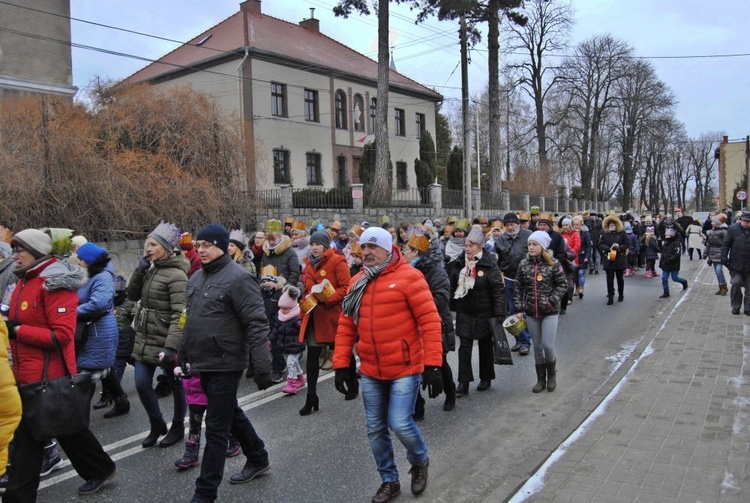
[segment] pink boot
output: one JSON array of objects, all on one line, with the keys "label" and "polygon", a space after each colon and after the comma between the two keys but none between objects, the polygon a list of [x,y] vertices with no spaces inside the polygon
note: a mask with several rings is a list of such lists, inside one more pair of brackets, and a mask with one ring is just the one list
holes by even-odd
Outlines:
[{"label": "pink boot", "polygon": [[295,381],[295,385],[297,390],[298,390],[304,387],[306,383],[304,374],[300,373],[299,373],[297,378]]},{"label": "pink boot", "polygon": [[625,276],[628,277],[629,277],[633,274],[631,269],[629,268],[627,268],[625,272]]},{"label": "pink boot", "polygon": [[644,277],[647,278],[651,278],[651,274],[650,270],[646,270],[645,274],[644,272]]},{"label": "pink boot", "polygon": [[297,380],[296,379],[288,378],[287,383],[282,389],[282,393],[289,394],[296,394],[297,390],[298,389],[296,384]]}]

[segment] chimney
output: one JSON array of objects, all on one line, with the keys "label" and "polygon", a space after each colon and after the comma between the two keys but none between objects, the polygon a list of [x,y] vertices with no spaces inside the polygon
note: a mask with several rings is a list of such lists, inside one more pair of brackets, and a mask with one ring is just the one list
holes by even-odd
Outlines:
[{"label": "chimney", "polygon": [[260,14],[262,13],[261,4],[261,0],[246,0],[240,3],[240,11],[254,12]]},{"label": "chimney", "polygon": [[314,17],[314,12],[315,8],[310,8],[310,18],[299,22],[300,26],[312,31],[319,33],[319,20]]},{"label": "chimney", "polygon": [[728,136],[724,135],[726,136],[723,136],[723,140],[722,143],[728,143]]}]

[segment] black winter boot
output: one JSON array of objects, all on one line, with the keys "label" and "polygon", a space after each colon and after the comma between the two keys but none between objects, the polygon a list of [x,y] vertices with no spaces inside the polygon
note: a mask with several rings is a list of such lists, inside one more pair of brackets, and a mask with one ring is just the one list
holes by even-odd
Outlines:
[{"label": "black winter boot", "polygon": [[538,393],[542,391],[546,388],[547,383],[546,382],[546,368],[547,370],[546,364],[536,364],[536,373],[538,381],[532,389],[532,393]]},{"label": "black winter boot", "polygon": [[111,394],[107,391],[100,392],[100,400],[92,406],[96,410],[108,407],[113,402],[113,398]]},{"label": "black winter boot", "polygon": [[142,448],[148,448],[153,447],[158,439],[158,437],[167,433],[167,428],[166,424],[163,419],[159,418],[161,419],[151,421],[151,430],[149,434],[142,442]]},{"label": "black winter boot", "polygon": [[166,436],[162,439],[160,443],[160,447],[168,447],[173,445],[180,441],[184,438],[184,422],[180,421],[180,422],[173,421],[169,430]]},{"label": "black winter boot", "polygon": [[456,398],[456,388],[455,383],[451,380],[444,382],[445,401],[443,407],[443,411],[451,411],[455,408]]},{"label": "black winter boot", "polygon": [[105,413],[103,417],[108,419],[122,415],[128,414],[130,410],[130,404],[127,395],[123,394],[122,397],[115,398],[114,402],[114,406],[109,412]]},{"label": "black winter boot", "polygon": [[556,361],[551,362],[546,362],[547,378],[547,390],[550,392],[554,391],[556,387]]}]

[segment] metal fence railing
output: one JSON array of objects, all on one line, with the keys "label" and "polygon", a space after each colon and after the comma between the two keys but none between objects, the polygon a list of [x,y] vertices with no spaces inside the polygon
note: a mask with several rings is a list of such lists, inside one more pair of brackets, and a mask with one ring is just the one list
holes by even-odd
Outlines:
[{"label": "metal fence railing", "polygon": [[442,191],[442,207],[447,208],[454,209],[458,209],[463,208],[465,203],[462,190],[449,189],[443,188]]},{"label": "metal fence railing", "polygon": [[269,190],[259,190],[254,192],[254,200],[255,206],[259,207],[274,208],[281,208],[281,191],[278,189],[271,189]]},{"label": "metal fence railing", "polygon": [[525,205],[524,196],[521,194],[516,194],[510,193],[510,209],[513,211],[520,211],[525,209]]}]

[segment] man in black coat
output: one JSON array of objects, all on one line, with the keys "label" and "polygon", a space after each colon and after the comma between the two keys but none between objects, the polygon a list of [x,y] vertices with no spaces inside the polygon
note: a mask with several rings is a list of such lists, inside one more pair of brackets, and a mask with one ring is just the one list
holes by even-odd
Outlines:
[{"label": "man in black coat", "polygon": [[750,317],[750,212],[742,212],[739,223],[732,224],[728,229],[722,248],[722,264],[729,268],[731,279],[730,298],[732,314],[738,315],[743,304],[743,297],[742,288],[744,288],[744,314]]},{"label": "man in black coat", "polygon": [[688,227],[693,223],[693,218],[689,216],[688,212],[682,212],[679,208],[675,210],[675,221],[679,226],[682,232],[681,238],[682,246],[682,252],[683,254],[687,253],[687,236],[686,232]]},{"label": "man in black coat", "polygon": [[182,367],[175,370],[178,375],[189,365],[191,369],[200,372],[201,386],[208,399],[205,419],[206,427],[206,443],[200,475],[196,482],[192,503],[212,502],[216,500],[219,485],[223,477],[228,438],[230,431],[239,442],[247,460],[241,472],[231,477],[230,482],[236,484],[248,482],[269,469],[268,455],[263,442],[238,404],[236,395],[243,370],[248,366],[248,354],[252,359],[255,380],[260,390],[271,387],[271,356],[267,341],[268,323],[258,283],[250,273],[232,260],[228,253],[229,233],[223,226],[215,222],[202,229],[196,236],[196,247],[203,267],[189,279],[183,335],[178,361]]}]

